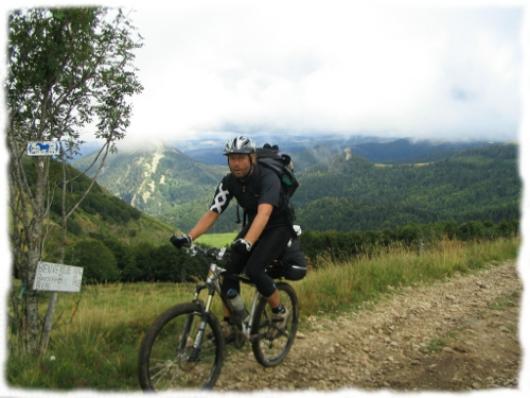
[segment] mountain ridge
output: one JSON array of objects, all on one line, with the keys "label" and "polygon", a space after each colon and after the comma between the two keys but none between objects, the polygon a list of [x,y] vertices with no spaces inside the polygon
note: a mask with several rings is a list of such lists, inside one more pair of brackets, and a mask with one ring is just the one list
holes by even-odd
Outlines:
[{"label": "mountain ridge", "polygon": [[[407,140],[371,143],[371,148],[380,146],[376,152],[385,153],[386,159],[398,159],[395,163],[376,163],[360,156],[352,150],[351,145],[332,147],[320,144],[291,153],[301,185],[293,200],[297,208],[298,221],[309,228],[318,230],[329,229],[345,230],[349,228],[371,229],[403,224],[407,222],[432,222],[449,219],[464,221],[474,217],[497,219],[502,216],[517,217],[520,185],[517,169],[517,146],[510,144],[489,144],[482,142],[462,144],[445,144],[419,143],[424,150],[419,157],[410,157],[414,144]],[[109,190],[126,202],[172,226],[185,230],[191,228],[208,206],[218,181],[228,172],[226,165],[206,164],[193,159],[183,151],[168,146],[152,151],[120,153],[109,157],[108,163],[99,180]],[[239,228],[235,223],[235,212],[228,210],[228,216],[221,217],[213,231],[233,231]],[[396,154],[396,148],[404,148],[410,155]],[[476,203],[480,207],[473,208],[466,200]],[[358,145],[369,145],[366,141]],[[440,148],[438,153],[432,148]]]}]

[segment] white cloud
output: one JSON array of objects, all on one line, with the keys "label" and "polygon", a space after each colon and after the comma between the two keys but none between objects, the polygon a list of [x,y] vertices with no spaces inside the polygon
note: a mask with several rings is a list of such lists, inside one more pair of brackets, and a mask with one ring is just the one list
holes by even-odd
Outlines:
[{"label": "white cloud", "polygon": [[145,46],[137,55],[145,91],[136,101],[135,114],[130,132],[131,136],[186,135],[225,129],[226,125],[284,131],[368,132],[454,138],[461,136],[515,138],[519,119],[521,52],[519,40],[520,11],[515,8],[388,8],[352,7],[342,3],[311,2],[300,7],[301,3],[221,3],[187,3],[169,8],[139,7],[134,17],[145,39]]},{"label": "white cloud", "polygon": [[[182,1],[173,3],[129,1],[105,4],[131,6],[131,15],[145,39],[145,46],[138,51],[136,63],[145,91],[134,99],[134,114],[126,140],[141,142],[159,137],[164,139],[183,138],[204,132],[269,130],[279,132],[312,132],[389,134],[419,137],[455,138],[465,137],[515,139],[520,118],[521,51],[520,28],[522,21],[522,9],[478,2],[475,7],[460,7],[459,3],[423,2],[412,6],[384,3],[371,7],[369,2],[331,1],[280,1],[254,2],[234,0],[221,2],[204,0]],[[43,3],[21,1],[22,6]]]}]

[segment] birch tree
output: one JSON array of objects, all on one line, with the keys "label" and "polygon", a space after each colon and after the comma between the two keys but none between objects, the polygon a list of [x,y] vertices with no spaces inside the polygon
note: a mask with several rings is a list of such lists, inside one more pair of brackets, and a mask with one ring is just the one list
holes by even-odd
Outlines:
[{"label": "birch tree", "polygon": [[[142,39],[128,17],[119,9],[91,7],[87,8],[39,8],[13,11],[9,16],[8,29],[8,77],[5,84],[8,110],[7,145],[10,156],[9,164],[11,225],[10,230],[15,272],[21,281],[20,300],[13,312],[19,321],[17,331],[23,346],[27,351],[36,353],[45,349],[51,325],[48,321],[46,328],[38,310],[38,295],[32,288],[38,261],[42,258],[53,191],[49,178],[50,158],[24,156],[28,141],[60,141],[63,149],[59,160],[65,162],[79,151],[82,131],[93,131],[93,138],[103,143],[100,152],[99,162],[93,165],[100,169],[108,153],[113,150],[116,141],[124,138],[132,111],[130,97],[142,91],[134,63],[134,50],[142,46]],[[65,176],[62,186],[63,194],[62,218],[65,238],[67,220],[76,210],[91,186],[78,202],[67,207],[64,201],[64,193],[68,182]],[[49,306],[47,320],[53,316],[54,303],[50,302],[51,312]]]}]

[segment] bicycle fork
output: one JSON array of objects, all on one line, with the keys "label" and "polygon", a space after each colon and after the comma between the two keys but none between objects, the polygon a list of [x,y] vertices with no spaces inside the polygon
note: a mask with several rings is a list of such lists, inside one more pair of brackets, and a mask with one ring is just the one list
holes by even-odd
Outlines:
[{"label": "bicycle fork", "polygon": [[[188,361],[197,361],[199,358],[202,342],[205,334],[207,323],[208,318],[211,306],[213,299],[213,293],[209,293],[206,304],[201,314],[201,321],[196,335],[192,347],[193,348],[188,358]],[[186,320],[184,328],[184,332],[180,344],[180,348],[183,349],[186,343],[189,333],[190,333],[193,320],[193,314],[190,314]],[[194,298],[197,299],[198,295]]]}]

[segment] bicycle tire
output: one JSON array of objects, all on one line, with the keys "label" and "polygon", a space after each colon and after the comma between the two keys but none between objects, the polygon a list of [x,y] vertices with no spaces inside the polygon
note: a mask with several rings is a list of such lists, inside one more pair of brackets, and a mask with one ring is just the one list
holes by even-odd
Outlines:
[{"label": "bicycle tire", "polygon": [[256,309],[252,322],[251,337],[252,350],[256,360],[264,367],[271,367],[280,364],[285,358],[294,342],[295,337],[298,326],[299,314],[299,309],[298,300],[295,291],[289,284],[282,282],[277,282],[277,289],[279,290],[282,304],[287,307],[290,312],[286,328],[281,334],[273,325],[271,319],[271,311],[268,305],[266,298],[261,298]]},{"label": "bicycle tire", "polygon": [[[219,376],[224,358],[224,341],[217,318],[212,314],[205,314],[201,306],[195,303],[184,303],[170,308],[158,317],[144,335],[139,352],[139,381],[141,388],[145,391],[155,391],[190,388],[212,389]],[[206,318],[206,327],[199,354],[192,346],[200,323],[202,318]],[[192,380],[192,376],[197,376],[197,380]]]}]

